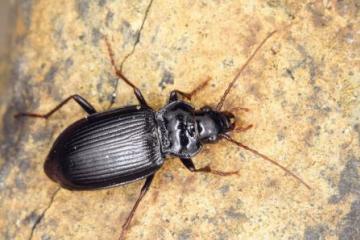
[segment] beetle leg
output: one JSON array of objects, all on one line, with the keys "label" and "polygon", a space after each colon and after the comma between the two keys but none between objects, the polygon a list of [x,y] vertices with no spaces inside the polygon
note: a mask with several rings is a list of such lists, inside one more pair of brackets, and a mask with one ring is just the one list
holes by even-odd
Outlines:
[{"label": "beetle leg", "polygon": [[180,159],[186,168],[192,172],[204,172],[211,173],[216,175],[225,176],[231,175],[238,174],[238,171],[233,171],[225,172],[211,169],[209,165],[206,166],[202,168],[196,169],[193,162],[190,158],[180,158]]},{"label": "beetle leg", "polygon": [[178,100],[178,95],[180,95],[185,98],[189,100],[192,100],[190,99],[207,85],[211,78],[209,76],[205,81],[200,84],[194,89],[190,92],[184,92],[179,90],[175,90],[171,91],[169,99],[169,103],[173,102]]},{"label": "beetle leg", "polygon": [[253,124],[251,124],[245,127],[237,127],[234,129],[233,130],[233,131],[242,132],[246,131],[252,128],[253,126]]},{"label": "beetle leg", "polygon": [[170,94],[169,101],[168,102],[170,103],[178,100],[178,92],[175,90],[171,91]]},{"label": "beetle leg", "polygon": [[141,92],[138,88],[135,88],[134,91],[134,93],[136,97],[140,103],[141,106],[143,107],[150,108],[147,103]]},{"label": "beetle leg", "polygon": [[82,97],[76,94],[69,97],[64,100],[53,109],[47,113],[46,114],[42,114],[26,112],[21,112],[16,114],[15,116],[16,118],[21,117],[34,117],[47,119],[54,113],[67,103],[68,101],[72,99],[76,101],[83,109],[84,110],[90,115],[97,112],[96,111],[95,108],[86,100]]},{"label": "beetle leg", "polygon": [[140,103],[142,107],[146,107],[149,108],[149,107],[144,98],[141,92],[138,87],[137,87],[123,74],[122,69],[122,65],[121,63],[120,68],[117,67],[115,63],[114,54],[111,46],[107,38],[105,38],[105,40],[108,52],[112,66],[114,69],[115,73],[118,78],[116,81],[114,88],[113,94],[112,95],[112,99],[111,99],[109,108],[111,107],[115,100],[116,95],[116,91],[118,84],[119,79],[121,79],[132,88],[133,88],[134,92],[134,93],[136,97]]},{"label": "beetle leg", "polygon": [[149,189],[150,186],[154,177],[154,175],[151,175],[147,177],[145,182],[140,192],[140,194],[134,205],[125,222],[122,227],[122,231],[119,240],[121,240],[125,239],[125,237],[126,233],[129,228],[131,221],[138,206],[141,201]]},{"label": "beetle leg", "polygon": [[183,92],[178,90],[172,90],[170,93],[169,101],[168,102],[170,103],[178,100],[179,99],[179,95],[180,95],[185,98],[189,100],[191,100],[191,95],[188,93]]}]

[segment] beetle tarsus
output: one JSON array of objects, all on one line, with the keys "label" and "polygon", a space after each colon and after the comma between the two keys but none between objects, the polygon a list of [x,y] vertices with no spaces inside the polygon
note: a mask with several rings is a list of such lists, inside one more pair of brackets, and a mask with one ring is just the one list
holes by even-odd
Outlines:
[{"label": "beetle tarsus", "polygon": [[246,112],[249,112],[251,110],[249,108],[243,107],[234,107],[232,108],[227,111],[232,112],[239,110]]},{"label": "beetle tarsus", "polygon": [[184,92],[179,90],[175,90],[171,91],[169,101],[169,103],[173,102],[178,100],[178,95],[180,95],[185,98],[189,100],[200,91],[207,86],[208,83],[211,79],[209,76],[206,80],[201,83],[194,89],[190,92]]},{"label": "beetle tarsus", "polygon": [[18,113],[14,116],[15,118],[24,117],[31,117],[48,119],[48,118],[62,107],[70,100],[72,99],[76,101],[82,108],[85,111],[90,115],[97,112],[96,111],[95,108],[85,99],[79,95],[76,94],[69,97],[64,100],[54,108],[52,110],[45,114],[32,113],[28,112],[22,112]]},{"label": "beetle tarsus", "polygon": [[243,132],[248,130],[252,128],[253,126],[253,124],[250,124],[250,125],[243,127],[237,127],[233,130],[239,132]]},{"label": "beetle tarsus", "polygon": [[203,172],[210,173],[221,176],[238,175],[238,171],[228,171],[228,172],[216,170],[210,169],[212,168],[208,165],[202,168],[196,169],[194,164],[192,160],[189,158],[180,158],[185,167],[192,172]]},{"label": "beetle tarsus", "polygon": [[154,175],[149,175],[151,176],[147,177],[145,182],[140,192],[140,194],[134,205],[125,222],[122,227],[122,230],[119,240],[124,240],[128,229],[129,229],[130,224],[136,210],[139,204],[145,195],[148,191],[152,182]]}]

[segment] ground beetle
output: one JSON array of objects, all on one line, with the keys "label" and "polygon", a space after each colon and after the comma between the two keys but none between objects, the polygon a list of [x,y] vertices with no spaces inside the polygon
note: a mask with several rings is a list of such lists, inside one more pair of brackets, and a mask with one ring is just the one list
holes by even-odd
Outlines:
[{"label": "ground beetle", "polygon": [[72,190],[88,190],[111,187],[126,184],[146,178],[138,198],[123,226],[120,239],[124,238],[136,209],[149,188],[155,173],[163,165],[165,157],[170,155],[179,157],[186,168],[193,172],[207,172],[224,176],[238,173],[237,171],[227,172],[213,170],[208,166],[196,169],[191,158],[199,152],[203,144],[216,143],[219,139],[224,139],[251,152],[276,165],[298,180],[306,187],[311,188],[304,181],[278,163],[255,150],[231,138],[228,133],[235,130],[244,131],[252,127],[235,128],[235,118],[233,114],[225,111],[221,111],[224,101],[241,73],[251,60],[265,43],[276,31],[273,31],[261,42],[230,83],[215,109],[206,106],[197,111],[188,103],[178,99],[179,95],[189,99],[197,92],[205,86],[208,80],[189,93],[182,92],[177,90],[172,91],[167,105],[158,111],[154,111],[146,102],[140,90],[124,76],[121,70],[116,67],[112,50],[109,41],[105,39],[111,62],[117,77],[132,87],[140,105],[125,107],[103,112],[97,113],[93,106],[79,95],[73,95],[67,98],[47,114],[27,113],[18,113],[16,117],[26,116],[31,117],[48,118],[70,100],[74,100],[90,115],[77,121],[62,132],[53,145],[44,165],[45,173],[54,181],[59,183],[62,187]]}]

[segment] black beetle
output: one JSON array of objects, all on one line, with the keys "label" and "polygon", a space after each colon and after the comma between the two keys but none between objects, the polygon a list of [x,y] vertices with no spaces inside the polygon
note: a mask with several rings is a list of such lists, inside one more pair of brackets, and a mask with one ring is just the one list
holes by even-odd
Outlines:
[{"label": "black beetle", "polygon": [[191,158],[199,152],[203,144],[214,143],[222,138],[258,155],[281,168],[310,189],[308,184],[278,163],[255,150],[231,138],[227,133],[234,130],[244,131],[252,127],[240,128],[235,129],[235,117],[231,112],[221,111],[224,102],[231,89],[243,70],[264,44],[277,31],[272,31],[259,45],[242,67],[229,85],[215,109],[207,106],[196,111],[190,104],[178,99],[179,95],[189,99],[198,91],[205,86],[208,80],[189,93],[185,93],[177,90],[171,92],[168,104],[158,111],[154,111],[146,102],[139,89],[125,77],[115,64],[112,50],[108,41],[106,42],[111,62],[117,76],[133,88],[136,97],[141,104],[137,106],[130,106],[103,112],[97,113],[93,106],[79,95],[73,95],[67,98],[47,114],[27,113],[18,113],[16,117],[22,116],[48,118],[72,98],[90,115],[77,121],[62,132],[53,145],[44,165],[45,173],[54,181],[59,183],[62,187],[72,190],[90,190],[126,184],[146,178],[138,198],[123,226],[120,239],[123,239],[136,209],[141,200],[149,188],[155,173],[163,164],[166,155],[178,156],[186,168],[193,172],[208,172],[224,176],[238,173],[237,171],[227,172],[213,170],[208,166],[196,169]]}]

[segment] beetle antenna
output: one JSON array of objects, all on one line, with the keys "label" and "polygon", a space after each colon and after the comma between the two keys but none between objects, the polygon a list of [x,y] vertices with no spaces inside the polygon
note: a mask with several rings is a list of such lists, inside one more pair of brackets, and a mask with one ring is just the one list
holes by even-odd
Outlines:
[{"label": "beetle antenna", "polygon": [[268,161],[277,166],[296,179],[300,182],[307,188],[310,190],[311,188],[306,182],[299,177],[283,166],[281,165],[277,162],[271,159],[265,155],[261,153],[256,150],[249,147],[233,139],[228,135],[226,134],[222,134],[221,136],[228,141],[244,149],[249,151],[258,156],[259,156],[265,160]]},{"label": "beetle antenna", "polygon": [[220,111],[227,96],[235,83],[240,76],[243,71],[254,57],[257,53],[267,41],[271,36],[277,32],[275,29],[274,31],[269,34],[259,45],[252,54],[243,65],[233,79],[229,84],[223,95],[220,100],[216,107],[216,111]]}]

